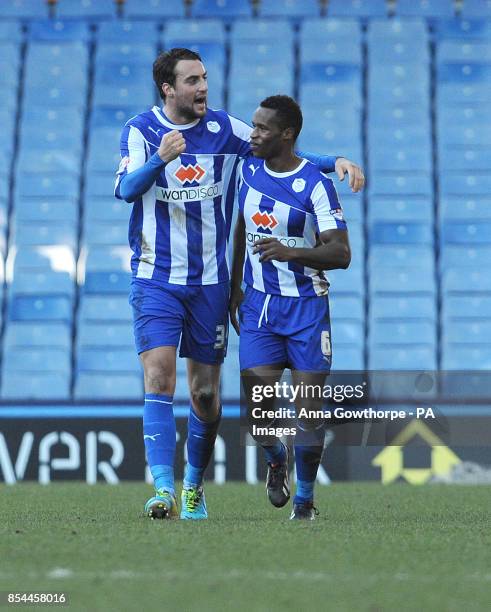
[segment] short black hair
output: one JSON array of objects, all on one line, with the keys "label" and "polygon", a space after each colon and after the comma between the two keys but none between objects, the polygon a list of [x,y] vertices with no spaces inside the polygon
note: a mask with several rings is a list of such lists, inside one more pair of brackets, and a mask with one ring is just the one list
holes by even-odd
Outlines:
[{"label": "short black hair", "polygon": [[260,104],[261,107],[272,109],[276,111],[279,125],[281,129],[294,128],[294,140],[296,140],[302,128],[303,122],[303,116],[299,105],[294,99],[286,95],[275,95],[265,98]]},{"label": "short black hair", "polygon": [[153,78],[162,99],[166,100],[162,90],[162,86],[164,83],[168,83],[173,86],[175,85],[176,76],[175,71],[176,64],[181,60],[202,60],[199,54],[187,48],[173,48],[164,52],[160,53],[154,62],[153,67]]}]

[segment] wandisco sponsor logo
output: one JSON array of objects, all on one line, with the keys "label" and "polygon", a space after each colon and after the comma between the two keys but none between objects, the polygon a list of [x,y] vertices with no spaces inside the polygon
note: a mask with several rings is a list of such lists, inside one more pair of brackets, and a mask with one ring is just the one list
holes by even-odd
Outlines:
[{"label": "wandisco sponsor logo", "polygon": [[299,247],[303,247],[304,243],[304,239],[302,237],[286,236],[280,236],[267,234],[256,232],[246,232],[246,238],[247,242],[251,247],[257,241],[263,238],[273,238],[277,240],[284,245],[292,248]]},{"label": "wandisco sponsor logo", "polygon": [[156,198],[161,201],[168,202],[175,202],[198,201],[215,198],[222,195],[223,191],[223,182],[195,187],[191,187],[179,189],[156,187]]}]

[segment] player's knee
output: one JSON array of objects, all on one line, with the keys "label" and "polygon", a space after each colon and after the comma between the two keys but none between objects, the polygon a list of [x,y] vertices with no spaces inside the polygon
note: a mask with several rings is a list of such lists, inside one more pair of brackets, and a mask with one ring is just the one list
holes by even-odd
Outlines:
[{"label": "player's knee", "polygon": [[168,371],[160,366],[151,364],[146,366],[144,371],[145,391],[148,393],[173,396],[176,384],[175,373]]},{"label": "player's knee", "polygon": [[194,409],[204,417],[209,416],[215,416],[218,410],[219,404],[218,391],[213,385],[205,385],[192,388],[191,391],[191,398]]}]

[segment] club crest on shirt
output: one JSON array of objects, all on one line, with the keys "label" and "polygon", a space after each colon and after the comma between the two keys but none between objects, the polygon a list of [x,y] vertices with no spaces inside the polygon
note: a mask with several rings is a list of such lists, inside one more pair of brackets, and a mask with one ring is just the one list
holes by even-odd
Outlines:
[{"label": "club crest on shirt", "polygon": [[214,121],[208,121],[207,124],[207,128],[210,132],[215,133],[219,132],[221,128],[218,122]]},{"label": "club crest on shirt", "polygon": [[303,191],[307,182],[304,179],[298,178],[292,182],[292,188],[295,192],[299,193]]}]

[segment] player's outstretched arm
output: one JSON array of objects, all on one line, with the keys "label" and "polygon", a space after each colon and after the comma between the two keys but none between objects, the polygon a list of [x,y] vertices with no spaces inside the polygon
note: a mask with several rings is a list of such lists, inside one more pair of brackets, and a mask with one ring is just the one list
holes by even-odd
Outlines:
[{"label": "player's outstretched arm", "polygon": [[354,193],[358,192],[364,187],[365,179],[362,168],[355,163],[343,157],[335,157],[324,155],[317,155],[309,152],[297,151],[296,153],[299,157],[303,157],[319,167],[321,171],[330,173],[336,171],[340,181],[344,180],[345,174],[348,174],[350,187]]},{"label": "player's outstretched arm", "polygon": [[166,163],[172,161],[185,151],[186,146],[185,141],[180,131],[174,130],[163,136],[158,150],[148,161],[138,168],[129,172],[121,178],[116,195],[118,198],[118,191],[121,198],[130,203],[134,202],[138,198],[148,191],[155,182]]},{"label": "player's outstretched arm", "polygon": [[245,232],[245,222],[242,214],[239,213],[234,232],[233,251],[231,282],[231,295],[229,305],[229,309],[230,321],[236,332],[240,335],[240,328],[238,318],[238,309],[243,298],[242,286],[246,239]]},{"label": "player's outstretched arm", "polygon": [[254,243],[254,253],[260,253],[260,261],[265,262],[274,260],[285,262],[291,261],[319,270],[345,269],[349,267],[351,259],[351,253],[347,230],[334,229],[325,231],[320,234],[320,240],[318,245],[312,248],[294,248],[285,246],[275,238],[263,238]]}]

